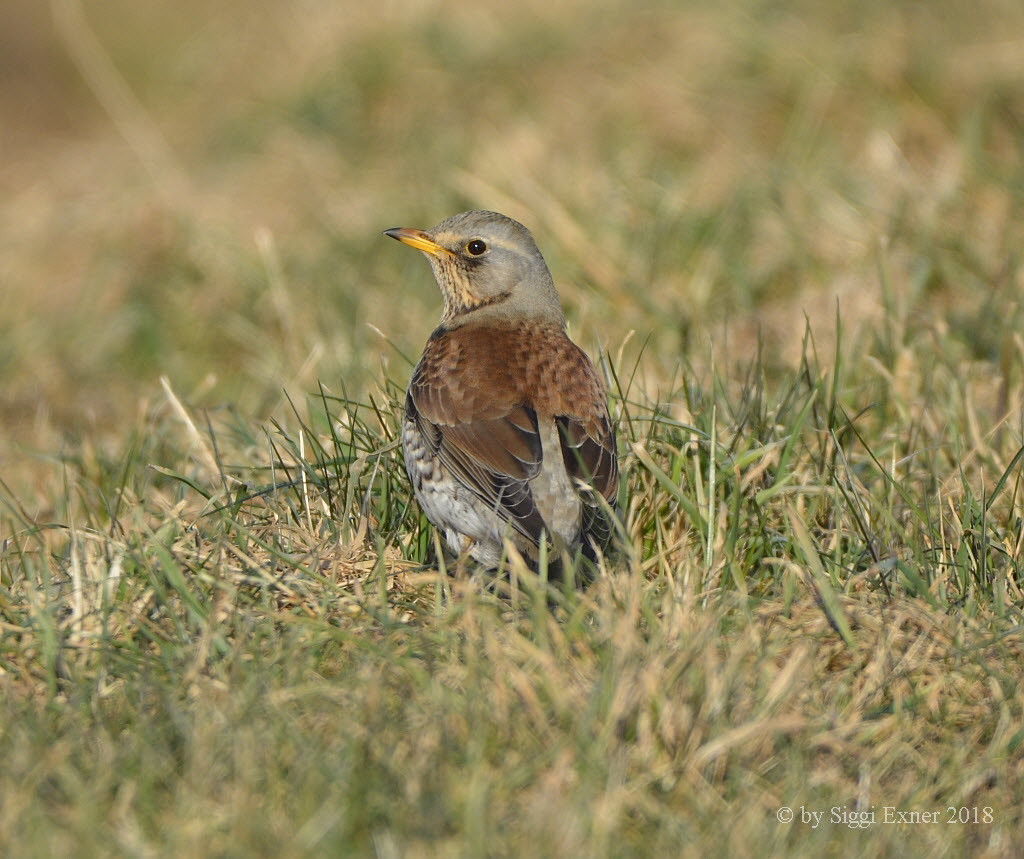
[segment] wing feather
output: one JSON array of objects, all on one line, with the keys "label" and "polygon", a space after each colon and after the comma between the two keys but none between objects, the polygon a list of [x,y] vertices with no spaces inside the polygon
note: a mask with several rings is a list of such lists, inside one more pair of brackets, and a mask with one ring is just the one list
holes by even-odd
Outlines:
[{"label": "wing feather", "polygon": [[526,331],[511,329],[486,332],[465,327],[434,333],[412,377],[407,398],[407,411],[448,472],[535,545],[546,527],[529,486],[544,465],[538,420],[555,420],[559,426],[563,464],[584,502],[584,527],[586,540],[603,542],[609,529],[593,492],[601,494],[613,506],[619,485],[615,438],[602,385],[588,357],[559,330]]}]

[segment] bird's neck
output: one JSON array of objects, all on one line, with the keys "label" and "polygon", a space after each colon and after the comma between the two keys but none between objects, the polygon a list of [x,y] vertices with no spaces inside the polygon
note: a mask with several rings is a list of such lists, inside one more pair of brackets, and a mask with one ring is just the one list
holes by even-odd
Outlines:
[{"label": "bird's neck", "polygon": [[445,311],[442,316],[440,328],[451,330],[467,325],[509,327],[524,323],[539,327],[549,327],[564,331],[567,325],[560,308],[540,307],[534,308],[518,306],[511,297],[506,294],[468,308],[464,306],[456,308],[450,307],[446,298]]}]

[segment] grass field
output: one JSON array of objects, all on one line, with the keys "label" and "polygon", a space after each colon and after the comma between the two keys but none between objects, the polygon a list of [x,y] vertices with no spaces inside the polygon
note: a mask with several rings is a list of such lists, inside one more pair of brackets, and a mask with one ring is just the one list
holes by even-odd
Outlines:
[{"label": "grass field", "polygon": [[[591,2],[224,3],[50,0],[0,9],[0,856],[1020,856],[1024,850],[1024,10],[1020,2]],[[408,372],[441,310],[425,261],[380,235],[386,227],[427,226],[466,208],[496,208],[530,225],[556,278],[574,338],[599,360],[610,389],[623,469],[621,550],[586,592],[551,591],[524,572],[498,584],[448,569],[406,483],[395,433]]]}]

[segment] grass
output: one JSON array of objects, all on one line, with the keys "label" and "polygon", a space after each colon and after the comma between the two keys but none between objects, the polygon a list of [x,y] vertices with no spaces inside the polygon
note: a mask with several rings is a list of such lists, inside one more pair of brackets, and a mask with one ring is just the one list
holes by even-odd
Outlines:
[{"label": "grass", "polygon": [[[313,7],[300,17],[271,4],[90,7],[54,0],[49,10],[4,11],[0,56],[17,56],[47,100],[38,112],[11,63],[0,118],[11,129],[0,174],[0,272],[6,296],[0,327],[0,852],[10,856],[203,855],[1018,855],[1024,843],[1022,373],[1022,182],[1019,8],[992,0],[977,7],[726,2],[712,11],[657,3],[506,7],[393,9]],[[392,225],[425,226],[470,205],[502,209],[531,225],[556,277],[575,338],[600,360],[617,422],[623,473],[621,549],[589,590],[552,592],[526,573],[496,584],[447,568],[406,484],[395,432],[408,372],[439,310],[425,265],[378,235]],[[904,813],[937,814],[930,822],[885,822]]]}]

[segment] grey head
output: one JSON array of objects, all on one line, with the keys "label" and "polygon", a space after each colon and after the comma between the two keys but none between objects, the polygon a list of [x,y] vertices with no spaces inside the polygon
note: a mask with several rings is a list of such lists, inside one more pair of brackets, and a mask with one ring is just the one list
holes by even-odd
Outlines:
[{"label": "grey head", "polygon": [[421,251],[427,255],[444,300],[442,323],[461,324],[471,319],[500,318],[512,320],[529,319],[564,326],[564,317],[548,268],[528,229],[517,221],[495,212],[477,210],[457,214],[424,231],[410,228],[388,229],[385,234]]}]

